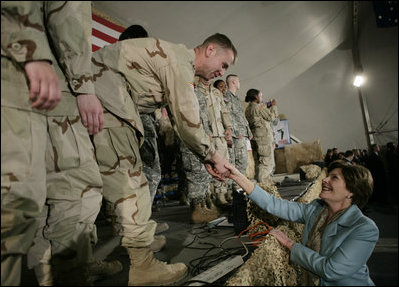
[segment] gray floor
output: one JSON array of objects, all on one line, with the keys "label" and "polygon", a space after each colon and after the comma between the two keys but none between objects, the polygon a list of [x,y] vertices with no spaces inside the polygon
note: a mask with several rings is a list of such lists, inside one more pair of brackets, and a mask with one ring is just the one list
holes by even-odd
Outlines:
[{"label": "gray floor", "polygon": [[[167,246],[155,255],[158,259],[172,263],[183,262],[190,267],[190,273],[175,286],[183,286],[197,273],[203,272],[211,263],[206,261],[209,254],[218,257],[223,256],[219,247],[223,240],[234,235],[233,227],[224,227],[208,228],[205,224],[189,225],[189,207],[180,205],[177,200],[168,200],[163,202],[159,211],[152,214],[152,218],[158,222],[167,222],[171,228],[163,233],[167,239]],[[398,218],[397,207],[389,207],[371,204],[367,211],[368,216],[376,222],[380,230],[380,239],[368,263],[372,278],[377,286],[398,286]],[[112,236],[110,226],[100,212],[97,222],[99,240],[95,254],[100,259],[112,260],[117,259],[122,262],[124,269],[121,273],[95,282],[95,286],[127,286],[128,278],[128,256],[125,250],[119,246],[119,239]],[[21,286],[32,286],[37,285],[33,272],[24,268]],[[245,250],[236,240],[229,240],[222,244],[224,248],[244,255]],[[222,286],[232,273],[231,273],[216,281]],[[223,214],[228,216],[228,210]]]}]

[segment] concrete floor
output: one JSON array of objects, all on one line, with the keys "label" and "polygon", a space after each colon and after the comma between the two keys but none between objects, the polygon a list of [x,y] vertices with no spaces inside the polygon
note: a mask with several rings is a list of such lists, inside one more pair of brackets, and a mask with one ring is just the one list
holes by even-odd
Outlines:
[{"label": "concrete floor", "polygon": [[[220,227],[208,228],[206,224],[189,224],[189,206],[179,205],[178,201],[173,199],[162,202],[159,212],[153,212],[152,218],[158,222],[167,222],[170,228],[164,234],[167,239],[167,245],[163,250],[155,254],[155,258],[172,263],[183,262],[190,267],[191,272],[174,286],[185,286],[190,279],[194,276],[193,272],[202,273],[208,265],[204,264],[204,269],[198,271],[199,261],[209,254],[221,257],[219,246],[224,239],[234,236],[233,227]],[[376,222],[380,230],[380,239],[368,263],[372,279],[377,286],[398,286],[398,218],[397,207],[389,207],[378,205],[370,205],[367,211],[369,217]],[[94,286],[127,286],[129,258],[125,250],[119,246],[119,238],[113,237],[110,226],[101,213],[96,221],[99,240],[94,255],[99,259],[113,260],[118,259],[123,264],[124,269],[121,273],[95,282]],[[32,270],[27,270],[24,266],[21,286],[35,286],[37,283]],[[223,244],[223,248],[229,248],[243,255],[245,251],[237,240],[230,240]],[[214,282],[219,285],[223,285],[233,272]],[[222,215],[228,215],[227,209]],[[214,247],[212,252],[209,252],[210,247]]]}]

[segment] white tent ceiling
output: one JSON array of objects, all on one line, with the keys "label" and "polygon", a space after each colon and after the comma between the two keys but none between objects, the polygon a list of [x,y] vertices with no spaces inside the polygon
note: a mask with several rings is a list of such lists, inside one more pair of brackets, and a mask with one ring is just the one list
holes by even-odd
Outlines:
[{"label": "white tent ceiling", "polygon": [[[367,148],[367,141],[357,91],[352,85],[353,67],[351,42],[352,1],[344,1],[192,1],[94,1],[92,6],[126,26],[137,24],[144,26],[151,36],[177,43],[182,43],[192,49],[208,36],[217,32],[225,34],[232,40],[238,51],[238,62],[226,72],[239,75],[241,80],[240,94],[243,99],[248,88],[256,88],[261,90],[266,98],[276,98],[281,113],[285,114],[289,121],[291,133],[303,141],[321,140],[323,150],[336,145],[342,151],[351,148]],[[372,94],[364,93],[368,101],[374,103],[369,113],[374,127],[384,121],[387,113],[392,115],[384,129],[396,130],[393,134],[385,134],[384,142],[376,142],[382,144],[389,140],[397,141],[397,27],[396,37],[383,53],[393,54],[390,60],[380,61],[376,68],[382,73],[393,72],[388,78],[389,89],[376,101],[374,92],[381,83],[370,83]],[[360,28],[365,29],[374,16],[370,11],[371,2],[367,1],[363,9],[364,18]],[[362,56],[373,54],[374,50],[366,52]],[[371,38],[364,45],[376,40]],[[370,63],[374,57],[369,56]],[[366,35],[365,30],[359,30]],[[391,63],[388,68],[385,63]],[[394,111],[391,104],[395,104]]]}]

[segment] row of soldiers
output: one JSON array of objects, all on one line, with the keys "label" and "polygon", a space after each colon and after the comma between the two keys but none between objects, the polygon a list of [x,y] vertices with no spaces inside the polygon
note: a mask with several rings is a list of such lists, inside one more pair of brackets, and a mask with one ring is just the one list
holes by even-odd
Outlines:
[{"label": "row of soldiers", "polygon": [[2,1],[1,5],[2,69],[1,134],[2,138],[1,161],[1,198],[2,260],[1,284],[20,285],[22,257],[27,254],[28,267],[34,269],[40,285],[91,285],[90,277],[98,266],[93,257],[93,247],[97,240],[95,223],[103,198],[111,210],[113,228],[130,257],[128,285],[161,285],[174,283],[185,276],[188,267],[183,263],[167,264],[154,258],[152,247],[157,223],[151,220],[151,200],[139,150],[145,135],[139,109],[150,113],[167,103],[169,115],[181,140],[206,166],[209,173],[221,179],[228,175],[227,160],[216,151],[200,122],[199,107],[193,84],[195,75],[209,80],[223,75],[236,59],[237,52],[229,37],[216,33],[193,49],[154,38],[126,39],[91,53],[91,2],[72,2],[44,1],[16,2]]},{"label": "row of soldiers", "polygon": [[[242,104],[236,93],[239,88],[239,77],[234,75],[227,78],[228,90],[224,96],[230,111],[231,123],[223,122],[223,132],[216,116],[205,125],[198,95],[214,89],[209,82],[216,77],[221,77],[237,57],[237,51],[229,38],[218,32],[193,49],[154,38],[143,37],[131,34],[128,28],[118,42],[91,53],[91,2],[32,1],[28,2],[2,1],[1,6],[2,89],[1,112],[1,134],[2,138],[1,159],[1,228],[2,232],[1,285],[20,285],[22,259],[26,254],[28,267],[33,268],[40,285],[91,285],[94,277],[105,273],[109,274],[120,271],[122,267],[119,262],[100,262],[94,259],[93,248],[97,241],[95,221],[103,200],[110,211],[113,229],[130,258],[128,285],[162,285],[177,282],[185,276],[188,267],[183,263],[167,264],[153,257],[157,223],[151,219],[151,194],[141,154],[145,148],[144,141],[152,134],[144,127],[148,117],[161,107],[165,107],[182,144],[211,176],[220,180],[215,184],[220,203],[229,198],[224,182],[229,173],[225,166],[228,161],[226,149],[220,149],[220,144],[230,140],[229,157],[241,172],[245,172],[247,161],[246,139],[251,138],[252,134],[244,117]],[[196,207],[200,202],[199,193],[187,194]],[[225,102],[213,97],[214,107]],[[233,190],[240,191],[239,187],[233,185]]]}]

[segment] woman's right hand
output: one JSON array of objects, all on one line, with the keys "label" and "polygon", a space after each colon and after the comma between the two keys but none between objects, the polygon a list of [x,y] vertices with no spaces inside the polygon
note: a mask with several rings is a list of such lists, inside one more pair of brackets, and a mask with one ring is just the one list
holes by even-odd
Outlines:
[{"label": "woman's right hand", "polygon": [[224,164],[225,168],[229,170],[230,172],[229,176],[227,177],[229,178],[233,180],[235,180],[233,179],[241,174],[239,170],[233,165],[229,162]]}]

